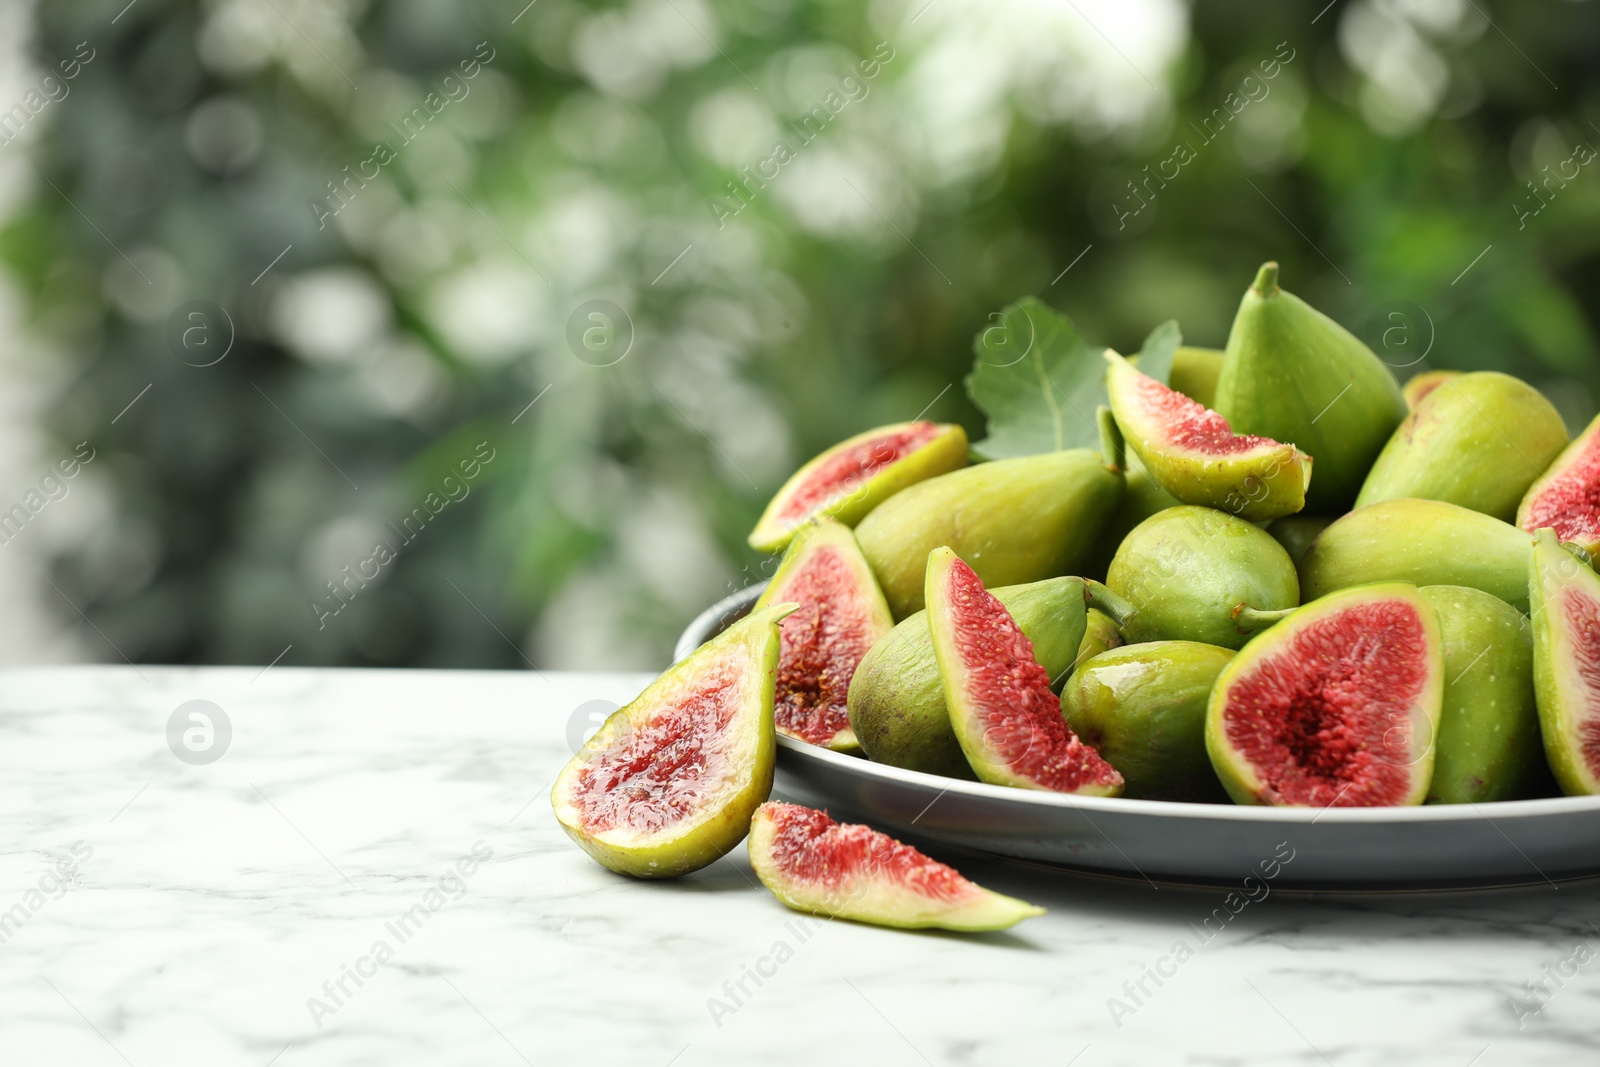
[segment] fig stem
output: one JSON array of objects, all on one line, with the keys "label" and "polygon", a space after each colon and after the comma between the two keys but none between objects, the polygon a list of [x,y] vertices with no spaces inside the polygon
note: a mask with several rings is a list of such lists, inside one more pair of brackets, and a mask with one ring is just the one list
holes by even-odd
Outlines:
[{"label": "fig stem", "polygon": [[1278,290],[1279,263],[1271,260],[1261,266],[1253,283],[1252,287],[1263,296],[1269,296]]},{"label": "fig stem", "polygon": [[1099,610],[1109,616],[1120,630],[1138,613],[1138,609],[1129,601],[1114,593],[1102,583],[1094,580],[1085,580],[1085,598],[1088,606]]},{"label": "fig stem", "polygon": [[1242,603],[1232,611],[1232,618],[1239,633],[1252,633],[1269,627],[1286,617],[1297,609],[1291,608],[1276,610],[1259,610],[1245,603]]},{"label": "fig stem", "polygon": [[1123,436],[1112,415],[1110,408],[1101,404],[1097,409],[1096,416],[1100,438],[1102,459],[1105,466],[1114,472],[1125,472],[1125,444]]}]

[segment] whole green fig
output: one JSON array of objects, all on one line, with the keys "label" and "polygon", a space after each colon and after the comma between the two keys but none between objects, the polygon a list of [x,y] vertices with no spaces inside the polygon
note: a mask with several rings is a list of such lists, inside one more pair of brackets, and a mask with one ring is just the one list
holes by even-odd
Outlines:
[{"label": "whole green fig", "polygon": [[1399,426],[1373,465],[1356,500],[1356,506],[1406,497],[1447,501],[1510,522],[1524,494],[1568,444],[1569,438],[1562,416],[1542,394],[1517,378],[1496,372],[1474,372],[1448,380],[1427,393]]},{"label": "whole green fig", "polygon": [[1124,486],[1122,472],[1106,465],[1095,450],[1077,449],[993,461],[931,478],[898,492],[874,509],[856,528],[856,537],[898,620],[924,608],[923,578],[928,555],[934,547],[948,546],[970,565],[987,587],[1020,584],[1074,572],[1091,556],[1101,531],[1116,509]]},{"label": "whole green fig", "polygon": [[1294,565],[1281,545],[1259,527],[1222,511],[1187,505],[1166,509],[1142,523],[1124,539],[1108,570],[1106,587],[1129,602],[1134,611],[1121,627],[1129,644],[1159,640],[1188,640],[1234,649],[1242,647],[1252,632],[1299,604],[1299,588]]},{"label": "whole green fig", "polygon": [[1143,799],[1223,803],[1229,799],[1210,763],[1204,737],[1207,700],[1215,680],[1235,654],[1229,649],[1189,641],[1159,641],[1120,647],[1095,656],[1078,667],[1064,687],[1061,698],[1063,712],[1074,732],[1116,768],[1125,779],[1124,796]]},{"label": "whole green fig", "polygon": [[1242,299],[1228,339],[1225,360],[1217,385],[1214,409],[1227,420],[1234,433],[1256,435],[1291,444],[1312,457],[1314,474],[1306,494],[1306,510],[1335,514],[1347,508],[1356,496],[1367,471],[1407,412],[1402,390],[1388,367],[1361,341],[1331,319],[1278,286],[1278,264],[1265,263]]},{"label": "whole green fig", "polygon": [[1550,777],[1545,763],[1534,693],[1532,635],[1526,617],[1503,601],[1480,590],[1459,586],[1428,586],[1419,591],[1437,612],[1444,646],[1445,682],[1433,777],[1426,803],[1476,803],[1516,799],[1531,795]]},{"label": "whole green fig", "polygon": [[1311,544],[1298,564],[1302,597],[1307,603],[1337,589],[1383,581],[1403,581],[1419,585],[1463,585],[1491,593],[1521,611],[1528,608],[1528,578],[1533,536],[1490,516],[1442,501],[1399,499],[1372,504],[1346,514],[1328,526]]}]

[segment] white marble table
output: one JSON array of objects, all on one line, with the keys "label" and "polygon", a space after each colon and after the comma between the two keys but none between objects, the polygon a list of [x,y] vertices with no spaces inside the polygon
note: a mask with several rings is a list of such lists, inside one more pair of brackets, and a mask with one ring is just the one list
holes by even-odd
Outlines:
[{"label": "white marble table", "polygon": [[[1047,906],[1051,913],[998,936],[913,934],[799,918],[755,884],[742,851],[674,884],[635,883],[597,868],[556,828],[545,793],[568,752],[568,719],[588,699],[628,700],[646,680],[641,677],[481,673],[78,667],[0,672],[0,800],[6,813],[0,874],[0,1063],[96,1065],[597,1064],[1077,1064],[1438,1064],[1447,1067],[1596,1063],[1600,1049],[1600,884],[1465,894],[1264,899],[1180,964],[1169,953],[1219,903],[1221,895],[1061,875],[968,855],[947,857],[991,887]],[[225,753],[206,766],[179,760],[166,740],[173,710],[195,698],[221,706],[233,728]]]}]

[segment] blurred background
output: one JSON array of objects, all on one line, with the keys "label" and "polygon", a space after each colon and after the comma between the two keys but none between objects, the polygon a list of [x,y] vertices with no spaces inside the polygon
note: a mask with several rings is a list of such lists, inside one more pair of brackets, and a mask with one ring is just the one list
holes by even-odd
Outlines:
[{"label": "blurred background", "polygon": [[1002,306],[1031,293],[1071,316],[1085,335],[1128,352],[1159,322],[1176,317],[1189,344],[1218,347],[1258,263],[1278,258],[1286,286],[1361,334],[1404,378],[1427,367],[1508,369],[1544,388],[1576,429],[1596,413],[1600,267],[1600,11],[1565,0],[1315,0],[1311,5],[1165,0],[472,0],[86,0],[69,4],[0,0],[0,638],[4,660],[610,668],[661,667],[676,633],[700,608],[770,569],[743,541],[769,496],[797,464],[849,433],[919,415],[983,429],[962,388],[974,336]]}]

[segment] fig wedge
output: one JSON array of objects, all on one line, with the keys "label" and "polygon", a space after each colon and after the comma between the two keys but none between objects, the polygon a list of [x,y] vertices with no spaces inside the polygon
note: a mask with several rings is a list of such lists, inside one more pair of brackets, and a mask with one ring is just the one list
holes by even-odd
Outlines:
[{"label": "fig wedge", "polygon": [[780,644],[778,625],[797,605],[780,603],[752,613],[672,667],[629,704],[613,713],[559,774],[550,795],[560,827],[595,860],[612,871],[643,878],[670,878],[702,868],[732,850],[748,831],[750,816],[770,793],[775,766],[774,687]]},{"label": "fig wedge", "polygon": [[755,609],[789,601],[800,606],[780,623],[781,643],[775,690],[775,722],[777,731],[815,745],[839,751],[852,751],[860,747],[851,728],[847,703],[851,681],[863,657],[894,625],[882,593],[849,528],[825,517],[799,531]]},{"label": "fig wedge", "polygon": [[1263,437],[1234,434],[1222,416],[1135,369],[1123,357],[1108,349],[1103,356],[1108,363],[1107,386],[1114,418],[1129,447],[1161,488],[1183,503],[1213,507],[1249,521],[1264,521],[1301,511],[1312,475],[1312,460],[1293,446]]},{"label": "fig wedge", "polygon": [[836,822],[824,812],[789,803],[768,802],[758,809],[751,820],[748,845],[752,867],[763,884],[785,905],[797,911],[895,928],[935,928],[971,932],[1001,930],[1043,913],[1043,909],[980,887],[950,867],[866,825]]},{"label": "fig wedge", "polygon": [[1227,791],[1239,804],[1312,807],[1417,805],[1423,802],[1430,784],[1443,695],[1443,653],[1438,621],[1433,608],[1412,584],[1393,582],[1344,589],[1302,607],[1240,651],[1217,679],[1207,709],[1206,742],[1213,766]]},{"label": "fig wedge", "polygon": [[1563,547],[1549,527],[1537,533],[1530,573],[1535,693],[1546,757],[1560,787],[1568,795],[1600,794],[1600,577]]},{"label": "fig wedge", "polygon": [[799,528],[818,515],[832,517],[852,527],[880,503],[916,482],[964,467],[967,462],[967,439],[963,427],[921,421],[885,426],[851,437],[810,460],[788,479],[768,505],[748,540],[753,549],[770,552],[783,551]]},{"label": "fig wedge", "polygon": [[972,768],[981,781],[999,785],[1101,796],[1120,795],[1123,777],[1090,746],[1081,741],[1066,724],[1047,672],[1035,661],[1032,645],[1000,601],[985,589],[978,575],[948,547],[933,550],[926,567],[929,628],[953,731]]}]

